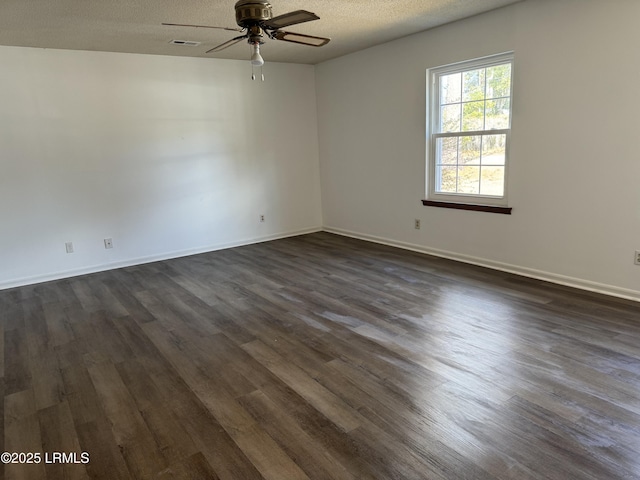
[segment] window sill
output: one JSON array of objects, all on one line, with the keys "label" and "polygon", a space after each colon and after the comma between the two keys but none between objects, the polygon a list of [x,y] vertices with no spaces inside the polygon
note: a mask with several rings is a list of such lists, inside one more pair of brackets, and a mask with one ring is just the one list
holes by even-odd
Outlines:
[{"label": "window sill", "polygon": [[460,203],[426,200],[422,200],[422,205],[427,206],[446,208],[485,212],[511,215],[512,208],[508,207],[484,205]]}]

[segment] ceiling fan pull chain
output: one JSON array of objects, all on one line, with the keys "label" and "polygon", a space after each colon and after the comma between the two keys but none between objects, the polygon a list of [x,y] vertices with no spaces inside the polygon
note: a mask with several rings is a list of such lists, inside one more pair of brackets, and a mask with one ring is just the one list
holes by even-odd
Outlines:
[{"label": "ceiling fan pull chain", "polygon": [[[260,69],[260,73],[261,81],[265,82],[265,79],[263,71],[263,67],[261,65]],[[252,72],[251,79],[255,81],[256,77],[254,70],[254,66],[252,64]]]}]

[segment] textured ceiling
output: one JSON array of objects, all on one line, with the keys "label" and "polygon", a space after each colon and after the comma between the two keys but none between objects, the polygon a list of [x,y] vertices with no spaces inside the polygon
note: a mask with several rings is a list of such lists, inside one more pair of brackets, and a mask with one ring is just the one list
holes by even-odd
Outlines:
[{"label": "textured ceiling", "polygon": [[[1,0],[0,5],[0,45],[201,57],[245,59],[249,58],[249,48],[243,41],[221,52],[205,55],[205,51],[237,35],[229,31],[209,29],[161,26],[162,22],[212,25],[226,27],[235,27],[234,0]],[[270,40],[262,47],[262,54],[266,61],[314,64],[437,26],[507,5],[520,0],[272,0],[274,16],[298,9],[310,10],[320,16],[320,20],[285,28],[294,32],[329,37],[333,40],[327,45],[317,48]],[[169,44],[172,39],[201,42],[200,46],[192,47]]]}]

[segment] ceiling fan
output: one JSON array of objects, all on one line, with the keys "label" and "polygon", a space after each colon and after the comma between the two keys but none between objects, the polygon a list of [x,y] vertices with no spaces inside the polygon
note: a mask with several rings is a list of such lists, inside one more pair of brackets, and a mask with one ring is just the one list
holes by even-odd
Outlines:
[{"label": "ceiling fan", "polygon": [[272,15],[272,5],[266,0],[239,0],[235,5],[236,22],[240,28],[234,28],[187,24],[163,23],[161,25],[222,29],[232,31],[242,32],[242,34],[210,49],[206,53],[220,52],[246,38],[252,49],[251,64],[255,66],[262,66],[264,61],[260,54],[260,45],[264,44],[265,36],[274,40],[279,40],[317,47],[321,47],[329,42],[329,38],[308,35],[285,31],[280,29],[289,26],[319,19],[318,15],[305,10],[297,10],[274,17]]}]

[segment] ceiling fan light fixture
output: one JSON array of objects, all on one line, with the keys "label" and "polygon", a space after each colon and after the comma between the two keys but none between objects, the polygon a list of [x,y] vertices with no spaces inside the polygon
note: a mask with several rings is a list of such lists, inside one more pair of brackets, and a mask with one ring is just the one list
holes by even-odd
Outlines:
[{"label": "ceiling fan light fixture", "polygon": [[258,43],[254,43],[250,45],[252,49],[251,62],[252,66],[263,66],[264,64],[264,60],[260,54],[260,44]]}]

